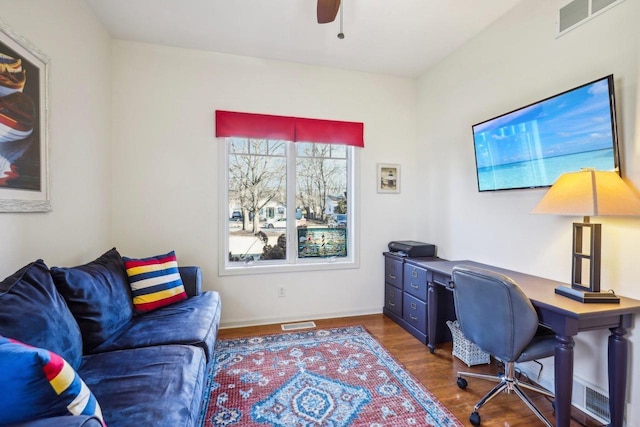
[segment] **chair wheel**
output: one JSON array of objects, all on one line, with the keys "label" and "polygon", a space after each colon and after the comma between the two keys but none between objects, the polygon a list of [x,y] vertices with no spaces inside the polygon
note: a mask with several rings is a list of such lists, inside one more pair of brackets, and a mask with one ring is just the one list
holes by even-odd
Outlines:
[{"label": "chair wheel", "polygon": [[473,412],[470,416],[469,420],[472,425],[475,426],[480,426],[481,422],[481,420],[480,416],[478,412]]},{"label": "chair wheel", "polygon": [[457,380],[457,384],[460,389],[464,389],[467,387],[468,383],[466,379],[459,377]]}]

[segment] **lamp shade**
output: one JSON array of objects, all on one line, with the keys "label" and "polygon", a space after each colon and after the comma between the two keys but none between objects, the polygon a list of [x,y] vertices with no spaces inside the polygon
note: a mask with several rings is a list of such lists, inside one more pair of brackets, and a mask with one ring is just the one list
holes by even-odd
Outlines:
[{"label": "lamp shade", "polygon": [[587,170],[562,174],[533,210],[532,213],[582,216],[627,216],[640,215],[640,199],[627,185],[616,172]]}]

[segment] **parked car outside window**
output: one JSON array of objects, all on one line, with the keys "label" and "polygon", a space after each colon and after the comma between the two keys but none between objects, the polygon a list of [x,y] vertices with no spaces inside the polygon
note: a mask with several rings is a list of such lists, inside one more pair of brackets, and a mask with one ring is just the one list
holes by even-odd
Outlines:
[{"label": "parked car outside window", "polygon": [[345,214],[335,214],[330,218],[328,222],[328,226],[331,228],[345,228],[347,225],[347,215]]},{"label": "parked car outside window", "polygon": [[[273,229],[274,228],[286,228],[287,224],[286,218],[275,218],[273,219],[268,219],[263,223],[263,228]],[[296,227],[306,227],[306,218],[302,217],[302,218],[296,220]]]}]

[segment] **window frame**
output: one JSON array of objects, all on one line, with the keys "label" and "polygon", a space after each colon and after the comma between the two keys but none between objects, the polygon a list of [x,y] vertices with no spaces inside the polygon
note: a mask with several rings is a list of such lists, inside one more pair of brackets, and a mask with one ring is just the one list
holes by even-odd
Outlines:
[{"label": "window frame", "polygon": [[287,187],[287,206],[286,217],[289,218],[287,225],[287,258],[283,260],[278,260],[242,263],[229,261],[229,206],[228,177],[230,145],[226,137],[218,137],[219,147],[219,168],[218,172],[219,192],[219,245],[218,261],[219,265],[219,276],[241,275],[269,273],[297,272],[348,269],[359,268],[359,257],[360,221],[355,221],[359,217],[360,191],[359,174],[360,150],[352,146],[347,146],[348,155],[347,166],[347,192],[350,196],[347,206],[347,217],[349,222],[347,229],[347,257],[309,258],[297,258],[297,229],[295,225],[296,197],[296,157],[295,142],[286,141]]}]

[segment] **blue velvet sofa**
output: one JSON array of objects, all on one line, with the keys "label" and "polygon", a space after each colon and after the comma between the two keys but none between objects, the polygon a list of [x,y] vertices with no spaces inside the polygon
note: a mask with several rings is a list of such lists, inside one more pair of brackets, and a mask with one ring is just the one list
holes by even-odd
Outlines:
[{"label": "blue velvet sofa", "polygon": [[[0,335],[60,355],[71,366],[93,394],[99,405],[106,425],[110,427],[141,427],[152,426],[183,427],[196,426],[202,410],[203,395],[219,325],[221,305],[218,292],[201,290],[202,276],[199,267],[179,267],[179,272],[187,295],[186,299],[146,313],[137,313],[132,303],[131,290],[122,258],[114,248],[88,264],[70,268],[48,268],[41,259],[31,263],[0,283]],[[29,426],[101,426],[99,419],[92,415],[45,415],[39,415],[38,401],[29,402],[32,392],[9,408],[0,404],[0,425]],[[0,392],[12,396],[15,384],[10,385],[0,376]]]}]

